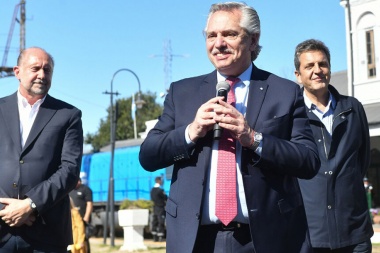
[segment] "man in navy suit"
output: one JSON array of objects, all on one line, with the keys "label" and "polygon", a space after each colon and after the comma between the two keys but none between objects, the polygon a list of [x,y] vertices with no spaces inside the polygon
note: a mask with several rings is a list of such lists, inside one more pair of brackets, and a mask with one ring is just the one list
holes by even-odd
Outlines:
[{"label": "man in navy suit", "polygon": [[[241,3],[212,4],[205,29],[206,45],[209,59],[216,68],[212,73],[172,83],[165,101],[163,113],[141,146],[139,158],[142,166],[150,172],[174,164],[170,193],[166,204],[167,232],[167,252],[172,253],[244,252],[269,253],[292,253],[307,252],[311,251],[304,208],[297,178],[311,178],[317,173],[320,163],[317,150],[304,108],[304,103],[299,86],[295,83],[259,69],[252,63],[259,54],[260,22],[255,9]],[[213,128],[216,123],[236,141],[236,146],[232,148],[236,153],[235,172],[232,185],[237,188],[234,193],[237,202],[236,213],[231,222],[222,221],[217,210],[216,176],[220,168],[218,164],[218,145],[221,141],[213,139]],[[223,101],[223,97],[215,97],[217,83],[224,81],[228,78],[239,78],[232,91],[236,99],[235,106]],[[231,184],[226,184],[224,188],[230,188]]]},{"label": "man in navy suit", "polygon": [[68,194],[75,186],[78,180],[80,170],[83,140],[83,135],[81,117],[81,111],[71,105],[52,97],[47,94],[51,85],[54,65],[53,58],[44,49],[33,47],[24,50],[20,53],[17,63],[13,70],[19,82],[18,91],[11,95],[0,99],[0,203],[4,206],[0,213],[0,252],[66,252],[68,245],[72,244],[72,231],[70,213],[70,203]]}]

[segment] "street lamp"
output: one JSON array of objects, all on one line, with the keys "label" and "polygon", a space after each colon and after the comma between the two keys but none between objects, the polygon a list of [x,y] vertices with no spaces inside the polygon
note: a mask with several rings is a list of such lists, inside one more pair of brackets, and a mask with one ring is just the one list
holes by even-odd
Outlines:
[{"label": "street lamp", "polygon": [[137,133],[136,120],[136,114],[135,116],[136,109],[135,111],[136,107],[140,110],[145,102],[143,99],[142,101],[140,97],[140,93],[139,91],[138,96],[136,102],[134,98],[135,96],[135,94],[132,94],[132,113],[133,113],[132,117],[134,125],[134,139],[137,139]]},{"label": "street lamp", "polygon": [[[113,81],[115,77],[118,73],[122,71],[126,71],[132,73],[136,77],[138,84],[138,97],[136,103],[137,108],[141,108],[145,102],[141,99],[141,88],[139,79],[137,75],[133,71],[129,69],[124,68],[116,71],[113,76],[111,80],[111,92],[106,91],[102,93],[110,95],[110,102],[111,106],[110,111],[110,134],[111,150],[110,169],[109,184],[108,199],[106,209],[106,217],[104,227],[104,234],[103,232],[104,240],[104,244],[106,244],[108,222],[109,210],[111,214],[110,221],[110,235],[111,241],[110,245],[115,246],[114,239],[115,241],[115,235],[114,202],[114,175],[113,177],[114,163],[115,136],[116,130],[116,119],[117,115],[114,115],[113,95],[119,95],[119,92],[113,92]],[[134,118],[135,138],[136,140],[136,129],[135,120]]]}]

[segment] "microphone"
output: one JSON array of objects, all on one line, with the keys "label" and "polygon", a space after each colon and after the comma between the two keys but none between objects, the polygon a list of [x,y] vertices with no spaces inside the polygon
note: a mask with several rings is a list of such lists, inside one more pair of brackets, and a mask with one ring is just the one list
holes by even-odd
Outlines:
[{"label": "microphone", "polygon": [[[230,89],[230,86],[228,82],[226,81],[220,81],[216,86],[216,96],[221,96],[225,97],[222,99],[225,101],[227,101],[227,95]],[[222,132],[223,129],[220,127],[218,123],[215,123],[213,130],[214,132],[214,139],[218,140],[221,138]]]}]

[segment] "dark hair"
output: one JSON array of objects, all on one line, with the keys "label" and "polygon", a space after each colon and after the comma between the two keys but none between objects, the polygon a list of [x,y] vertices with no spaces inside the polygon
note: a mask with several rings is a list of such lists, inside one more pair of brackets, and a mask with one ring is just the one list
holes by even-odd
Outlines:
[{"label": "dark hair", "polygon": [[240,22],[240,26],[250,35],[256,35],[257,39],[255,49],[252,51],[251,56],[252,62],[256,59],[260,52],[262,47],[259,45],[259,41],[261,32],[260,27],[260,20],[258,15],[255,9],[251,7],[244,3],[234,2],[228,2],[222,3],[213,4],[210,9],[208,16],[206,27],[203,32],[206,32],[209,20],[212,14],[218,11],[228,11],[232,12],[234,10],[240,10],[242,15]]},{"label": "dark hair", "polygon": [[319,51],[323,52],[326,56],[327,57],[329,66],[331,67],[330,58],[330,52],[327,46],[321,41],[314,39],[309,39],[299,43],[296,47],[294,57],[294,61],[295,69],[299,72],[300,64],[299,58],[302,53],[310,51]]}]

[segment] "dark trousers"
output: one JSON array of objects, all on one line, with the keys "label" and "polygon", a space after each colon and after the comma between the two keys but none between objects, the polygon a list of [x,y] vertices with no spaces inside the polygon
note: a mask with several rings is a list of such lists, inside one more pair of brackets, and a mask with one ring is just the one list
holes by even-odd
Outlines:
[{"label": "dark trousers", "polygon": [[164,207],[154,207],[154,212],[152,226],[152,234],[154,234],[160,237],[163,237],[165,233],[165,211]]},{"label": "dark trousers", "polygon": [[193,252],[196,253],[237,253],[235,252],[244,253],[250,253],[254,252],[254,250],[250,232],[249,225],[245,224],[244,226],[226,229],[219,225],[201,225],[199,228],[195,245]]},{"label": "dark trousers", "polygon": [[67,249],[53,250],[38,250],[33,248],[32,246],[19,236],[11,236],[7,241],[0,243],[0,253],[67,253]]},{"label": "dark trousers", "polygon": [[372,245],[370,239],[367,240],[367,241],[354,245],[342,248],[332,250],[327,248],[313,248],[314,252],[315,253],[371,253],[372,251]]}]

